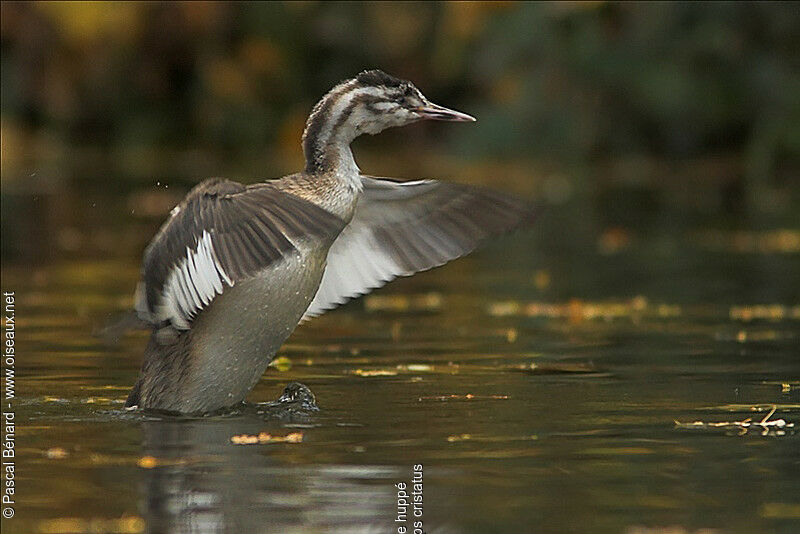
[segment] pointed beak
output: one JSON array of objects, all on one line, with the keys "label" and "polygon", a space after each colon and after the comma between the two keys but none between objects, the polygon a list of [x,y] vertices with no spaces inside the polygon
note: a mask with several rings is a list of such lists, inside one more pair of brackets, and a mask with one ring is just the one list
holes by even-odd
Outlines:
[{"label": "pointed beak", "polygon": [[477,120],[470,115],[434,104],[429,103],[416,110],[423,119],[448,121],[469,122],[473,122]]}]

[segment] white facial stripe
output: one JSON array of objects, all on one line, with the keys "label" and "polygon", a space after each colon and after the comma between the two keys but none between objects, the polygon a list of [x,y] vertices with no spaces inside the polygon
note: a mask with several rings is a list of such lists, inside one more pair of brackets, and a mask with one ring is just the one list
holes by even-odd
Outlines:
[{"label": "white facial stripe", "polygon": [[326,126],[323,130],[319,132],[318,141],[318,146],[324,145],[327,141],[332,133],[333,127],[338,124],[340,117],[350,105],[354,99],[363,95],[369,95],[379,97],[384,93],[377,87],[363,87],[355,86],[341,94],[328,113],[328,118],[325,125]]},{"label": "white facial stripe", "polygon": [[381,111],[385,111],[399,107],[397,103],[393,102],[383,101],[382,102],[378,102],[372,105],[374,108]]},{"label": "white facial stripe", "polygon": [[173,267],[164,285],[162,300],[158,306],[156,316],[159,321],[169,320],[176,329],[188,329],[190,320],[213,300],[217,294],[221,294],[223,290],[223,280],[229,287],[234,284],[219,263],[209,233],[204,231],[198,242],[196,251],[187,248],[186,257]]}]

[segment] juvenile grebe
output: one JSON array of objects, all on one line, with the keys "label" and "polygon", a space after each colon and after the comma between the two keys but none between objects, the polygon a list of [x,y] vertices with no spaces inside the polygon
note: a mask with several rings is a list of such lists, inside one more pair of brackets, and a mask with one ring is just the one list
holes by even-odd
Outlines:
[{"label": "juvenile grebe", "polygon": [[140,374],[125,406],[184,413],[210,412],[240,403],[257,382],[274,355],[299,322],[318,315],[401,276],[436,267],[471,251],[487,238],[512,229],[533,218],[531,206],[492,190],[430,180],[400,182],[361,175],[349,146],[356,137],[423,120],[474,121],[474,117],[430,103],[413,84],[372,69],[336,86],[315,105],[303,132],[305,170],[276,180],[250,185],[214,178],[198,184],[174,210],[145,250],[136,306],[139,317],[153,326]]}]

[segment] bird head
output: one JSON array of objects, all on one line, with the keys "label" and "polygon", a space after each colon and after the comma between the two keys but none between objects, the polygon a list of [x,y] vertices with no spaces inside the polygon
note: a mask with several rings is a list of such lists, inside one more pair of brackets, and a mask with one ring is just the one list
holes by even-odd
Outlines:
[{"label": "bird head", "polygon": [[401,126],[423,120],[433,120],[467,122],[476,121],[474,117],[430,102],[412,82],[394,77],[379,70],[369,70],[361,73],[353,79],[352,91],[357,97],[351,102],[359,102],[353,110],[352,118],[360,132],[374,134],[390,127]]}]

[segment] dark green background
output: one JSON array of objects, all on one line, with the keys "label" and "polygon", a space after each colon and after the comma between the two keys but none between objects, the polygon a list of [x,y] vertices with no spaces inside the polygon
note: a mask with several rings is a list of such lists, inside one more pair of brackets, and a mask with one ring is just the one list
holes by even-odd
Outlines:
[{"label": "dark green background", "polygon": [[[606,532],[632,534],[800,532],[799,428],[740,435],[717,427],[683,430],[674,423],[760,420],[776,405],[775,418],[800,426],[800,3],[212,3],[1,3],[2,289],[17,291],[18,517],[2,524],[4,532],[133,532],[225,528],[232,532],[385,532],[397,505],[394,483],[410,478],[412,465],[424,463],[427,532]],[[215,175],[251,182],[296,171],[303,166],[299,140],[309,109],[331,86],[369,67],[413,80],[432,101],[476,115],[476,124],[418,124],[355,141],[355,157],[364,173],[413,179],[425,177],[491,186],[540,204],[541,216],[532,229],[509,236],[445,267],[403,279],[299,327],[279,353],[290,364],[268,370],[248,399],[253,403],[275,399],[288,381],[300,380],[315,392],[322,410],[311,426],[296,429],[245,410],[230,416],[190,420],[125,413],[121,406],[138,373],[146,332],[110,346],[91,334],[112,316],[132,306],[142,250],[170,210],[194,183]],[[304,432],[303,443],[234,447],[232,434]]]}]

